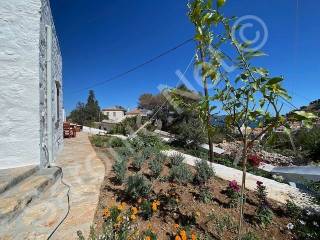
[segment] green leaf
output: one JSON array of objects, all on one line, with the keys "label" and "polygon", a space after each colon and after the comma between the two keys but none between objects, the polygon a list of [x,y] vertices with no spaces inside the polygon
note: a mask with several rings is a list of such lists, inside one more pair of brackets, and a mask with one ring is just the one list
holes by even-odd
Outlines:
[{"label": "green leaf", "polygon": [[252,71],[263,76],[267,76],[269,74],[268,70],[265,69],[260,67],[254,67],[253,66]]},{"label": "green leaf", "polygon": [[300,117],[304,119],[316,119],[317,117],[316,115],[310,112],[302,111],[296,111],[293,113]]},{"label": "green leaf", "polygon": [[266,84],[267,85],[272,85],[277,84],[282,81],[283,81],[283,78],[281,77],[273,77],[275,78],[271,78]]},{"label": "green leaf", "polygon": [[217,5],[219,9],[221,7],[225,4],[226,0],[225,0],[217,0]]}]

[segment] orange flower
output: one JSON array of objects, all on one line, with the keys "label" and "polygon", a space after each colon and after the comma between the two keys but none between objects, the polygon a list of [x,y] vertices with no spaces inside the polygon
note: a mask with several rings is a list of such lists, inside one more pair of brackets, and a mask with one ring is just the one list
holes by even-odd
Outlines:
[{"label": "orange flower", "polygon": [[123,201],[122,203],[118,205],[118,210],[123,211],[125,209],[126,205]]},{"label": "orange flower", "polygon": [[154,212],[158,210],[158,206],[160,205],[160,201],[158,200],[154,200],[152,203],[152,209]]},{"label": "orange flower", "polygon": [[187,236],[185,230],[181,230],[180,233],[180,237],[181,235],[182,240],[187,240]]},{"label": "orange flower", "polygon": [[132,214],[136,215],[138,213],[138,209],[135,207],[133,207],[131,208]]},{"label": "orange flower", "polygon": [[148,223],[148,229],[152,229],[152,227],[151,223]]},{"label": "orange flower", "polygon": [[151,237],[150,236],[146,236],[145,240],[151,240]]},{"label": "orange flower", "polygon": [[181,237],[178,235],[176,235],[175,238],[175,240],[181,240]]},{"label": "orange flower", "polygon": [[195,233],[193,231],[191,234],[191,238],[192,240],[196,240],[197,238]]},{"label": "orange flower", "polygon": [[154,212],[157,211],[157,206],[153,201],[152,205],[152,209]]},{"label": "orange flower", "polygon": [[178,229],[179,228],[179,224],[174,224],[174,229]]},{"label": "orange flower", "polygon": [[109,217],[110,216],[110,212],[108,208],[105,208],[103,212],[103,216],[105,217]]}]

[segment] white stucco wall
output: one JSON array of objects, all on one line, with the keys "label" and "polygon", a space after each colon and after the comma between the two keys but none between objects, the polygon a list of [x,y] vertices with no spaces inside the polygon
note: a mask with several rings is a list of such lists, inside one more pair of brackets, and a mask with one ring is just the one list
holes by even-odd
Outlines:
[{"label": "white stucco wall", "polygon": [[108,120],[113,120],[111,121],[119,122],[123,120],[125,115],[124,112],[125,111],[115,111],[109,110],[105,111],[107,110],[102,110],[102,113],[107,116],[108,116]]},{"label": "white stucco wall", "polygon": [[38,164],[40,160],[39,143],[40,143],[39,134],[40,129],[39,116],[39,23],[41,2],[38,0],[1,0],[0,3],[0,168],[12,167],[25,165]]},{"label": "white stucco wall", "polygon": [[[52,27],[51,71],[52,79],[51,85],[52,87],[51,91],[52,99],[51,97],[52,111],[52,120],[51,118],[53,129],[52,128],[53,137],[53,158],[54,160],[63,147],[63,109],[62,72],[62,59],[57,36],[50,8],[49,0],[39,0],[42,4],[41,10],[40,27],[40,33],[39,46],[40,50],[39,59],[40,68],[39,72],[40,76],[40,124],[40,141],[46,145],[48,141],[47,124],[48,124],[47,113],[47,101],[49,100],[46,95],[47,93],[46,61],[47,56],[46,25],[48,25]],[[41,164],[46,166],[48,159],[46,149],[41,148]],[[58,82],[60,86],[60,95],[59,99],[56,98],[57,92],[56,83]],[[57,101],[59,102],[59,120],[57,116]]]},{"label": "white stucco wall", "polygon": [[[53,147],[54,157],[62,149],[63,143],[63,117],[62,110],[63,106],[62,81],[62,60],[58,42],[52,18],[48,0],[0,0],[0,169],[37,164],[46,165],[47,153],[41,146],[47,144],[47,128],[46,67],[46,32],[45,27],[47,24],[52,26],[53,37],[52,48],[52,97]],[[56,99],[56,81],[61,84],[60,99]],[[58,122],[57,116],[56,101],[60,102],[60,118]]]}]

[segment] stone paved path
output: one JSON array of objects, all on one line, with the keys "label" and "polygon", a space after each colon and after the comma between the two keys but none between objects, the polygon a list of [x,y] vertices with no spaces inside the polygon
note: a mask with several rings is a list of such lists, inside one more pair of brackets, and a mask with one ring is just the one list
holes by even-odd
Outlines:
[{"label": "stone paved path", "polygon": [[[56,161],[55,164],[63,168],[64,182],[71,186],[70,197],[70,212],[67,218],[52,237],[51,239],[62,240],[77,239],[76,231],[81,230],[87,236],[94,217],[99,198],[100,187],[104,178],[105,170],[104,165],[96,155],[90,143],[86,133],[79,133],[76,138],[69,139],[65,139],[65,145],[63,150]],[[7,228],[1,235],[0,239],[46,239],[53,230],[65,215],[67,208],[67,188],[58,180],[55,185],[46,192],[42,194],[40,198],[33,201]]]}]

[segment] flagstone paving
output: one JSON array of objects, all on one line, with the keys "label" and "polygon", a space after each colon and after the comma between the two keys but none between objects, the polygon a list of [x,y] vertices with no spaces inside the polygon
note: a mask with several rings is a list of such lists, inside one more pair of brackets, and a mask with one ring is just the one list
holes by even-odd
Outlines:
[{"label": "flagstone paving", "polygon": [[[99,198],[100,187],[104,177],[105,169],[103,164],[96,154],[90,143],[86,133],[79,133],[76,138],[66,139],[64,148],[54,164],[63,168],[63,179],[66,184],[70,185],[70,212],[65,220],[50,239],[55,239],[59,240],[66,239],[77,239],[76,231],[80,230],[87,236],[93,221]],[[68,210],[67,199],[67,192],[68,188],[59,180],[38,198],[30,203],[15,219],[5,226],[0,226],[0,239],[10,240],[13,239],[47,239],[50,234],[63,218]]]}]

